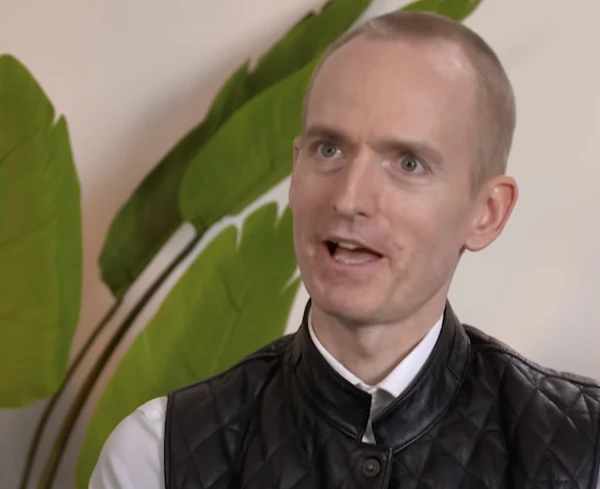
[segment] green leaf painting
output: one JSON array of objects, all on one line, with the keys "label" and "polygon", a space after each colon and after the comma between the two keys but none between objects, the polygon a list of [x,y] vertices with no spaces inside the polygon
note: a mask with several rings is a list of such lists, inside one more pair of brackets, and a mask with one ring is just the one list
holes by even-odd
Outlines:
[{"label": "green leaf painting", "polygon": [[61,383],[67,369],[71,340],[79,317],[82,262],[79,184],[72,158],[66,121],[62,117],[55,122],[54,107],[26,68],[11,56],[1,56],[0,61],[0,407],[23,406],[52,394]]},{"label": "green leaf painting", "polygon": [[106,388],[90,421],[77,467],[77,488],[85,489],[103,443],[118,422],[142,403],[152,398],[165,395],[169,390],[194,382],[226,369],[248,353],[283,334],[290,309],[299,285],[299,279],[294,279],[296,264],[293,250],[291,213],[287,209],[278,220],[276,204],[267,204],[245,219],[239,242],[236,227],[230,227],[221,232],[198,256],[169,294],[154,317],[138,336],[121,361]]},{"label": "green leaf painting", "polygon": [[462,21],[475,10],[482,0],[419,0],[404,7],[403,10],[410,11],[429,11],[437,13],[453,19],[457,21]]},{"label": "green leaf painting", "polygon": [[[307,16],[286,34],[277,44],[261,57],[254,69],[249,71],[247,64],[238,69],[230,78],[217,95],[204,121],[194,128],[174,147],[144,180],[115,217],[100,256],[101,276],[116,298],[121,297],[164,243],[182,222],[178,201],[179,185],[191,161],[197,158],[198,153],[224,123],[241,107],[259,93],[302,68],[306,63],[310,62],[353,23],[369,4],[371,0],[334,0],[326,5],[318,15],[312,14]],[[244,160],[236,161],[219,158],[211,161],[203,160],[199,164],[225,169],[232,174],[243,174],[246,168]]]}]

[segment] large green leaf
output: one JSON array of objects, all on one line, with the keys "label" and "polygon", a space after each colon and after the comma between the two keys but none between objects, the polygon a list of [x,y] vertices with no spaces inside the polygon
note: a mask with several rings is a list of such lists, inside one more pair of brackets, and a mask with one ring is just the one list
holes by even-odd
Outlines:
[{"label": "large green leaf", "polygon": [[292,242],[291,216],[288,209],[278,221],[276,204],[268,204],[246,218],[238,248],[236,227],[230,227],[221,232],[198,256],[169,294],[154,317],[134,341],[116,369],[91,418],[77,465],[77,488],[85,488],[104,442],[119,421],[143,402],[226,369],[246,354],[282,335],[299,283],[298,279],[292,280],[296,267]]},{"label": "large green leaf", "polygon": [[[121,297],[164,243],[182,222],[178,204],[180,182],[190,162],[220,127],[238,109],[260,92],[288,76],[312,60],[349,27],[369,4],[371,0],[332,0],[318,15],[310,14],[289,31],[275,46],[262,56],[253,70],[248,72],[248,64],[244,65],[233,74],[217,95],[204,121],[187,134],[165,157],[143,181],[116,216],[111,226],[99,259],[102,277],[116,297]],[[228,162],[229,172],[240,172],[244,167],[243,162]],[[213,161],[210,165],[221,166],[224,161]]]},{"label": "large green leaf", "polygon": [[292,164],[292,140],[301,131],[301,117],[304,92],[318,60],[316,59],[294,74],[259,94],[231,117],[205,146],[191,163],[182,181],[180,198],[181,212],[185,220],[192,222],[200,235],[204,232],[221,217],[239,212],[290,173]]},{"label": "large green leaf", "polygon": [[474,11],[481,2],[481,0],[419,0],[404,7],[403,10],[412,11],[428,11],[435,12],[458,21],[460,21],[464,19]]},{"label": "large green leaf", "polygon": [[1,56],[0,61],[0,407],[17,407],[51,395],[59,386],[66,372],[72,336],[79,316],[82,262],[79,184],[72,158],[66,121],[61,117],[55,124],[53,106],[26,68],[11,56]]}]

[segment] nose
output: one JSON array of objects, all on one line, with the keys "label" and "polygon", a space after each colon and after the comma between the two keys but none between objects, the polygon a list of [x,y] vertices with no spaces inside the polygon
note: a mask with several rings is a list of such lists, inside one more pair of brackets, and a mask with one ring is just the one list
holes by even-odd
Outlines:
[{"label": "nose", "polygon": [[381,186],[378,181],[376,169],[372,161],[365,155],[359,154],[344,167],[336,176],[332,198],[334,210],[341,216],[351,219],[358,217],[370,217],[375,213],[378,206],[378,201],[381,194]]}]

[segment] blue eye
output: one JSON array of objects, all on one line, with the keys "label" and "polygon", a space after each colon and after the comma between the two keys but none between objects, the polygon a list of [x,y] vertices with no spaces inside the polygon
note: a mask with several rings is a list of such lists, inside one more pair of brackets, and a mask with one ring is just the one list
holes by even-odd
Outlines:
[{"label": "blue eye", "polygon": [[317,151],[319,155],[325,158],[331,158],[335,156],[337,154],[338,150],[336,146],[332,144],[328,143],[320,143],[317,148]]},{"label": "blue eye", "polygon": [[417,157],[411,155],[407,155],[402,157],[399,161],[400,168],[404,171],[409,173],[413,173],[419,170],[419,168],[423,166],[421,162]]}]

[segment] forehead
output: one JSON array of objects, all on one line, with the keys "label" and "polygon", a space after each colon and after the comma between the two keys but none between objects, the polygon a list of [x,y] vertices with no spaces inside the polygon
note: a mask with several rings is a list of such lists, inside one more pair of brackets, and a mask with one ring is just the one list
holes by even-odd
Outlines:
[{"label": "forehead", "polygon": [[456,138],[458,129],[471,126],[475,116],[475,83],[470,67],[458,47],[448,43],[381,39],[373,39],[360,35],[339,48],[325,61],[315,79],[309,95],[306,116],[307,126],[313,123],[344,128],[348,132],[388,132],[420,138],[438,138],[442,144],[446,138]]}]

